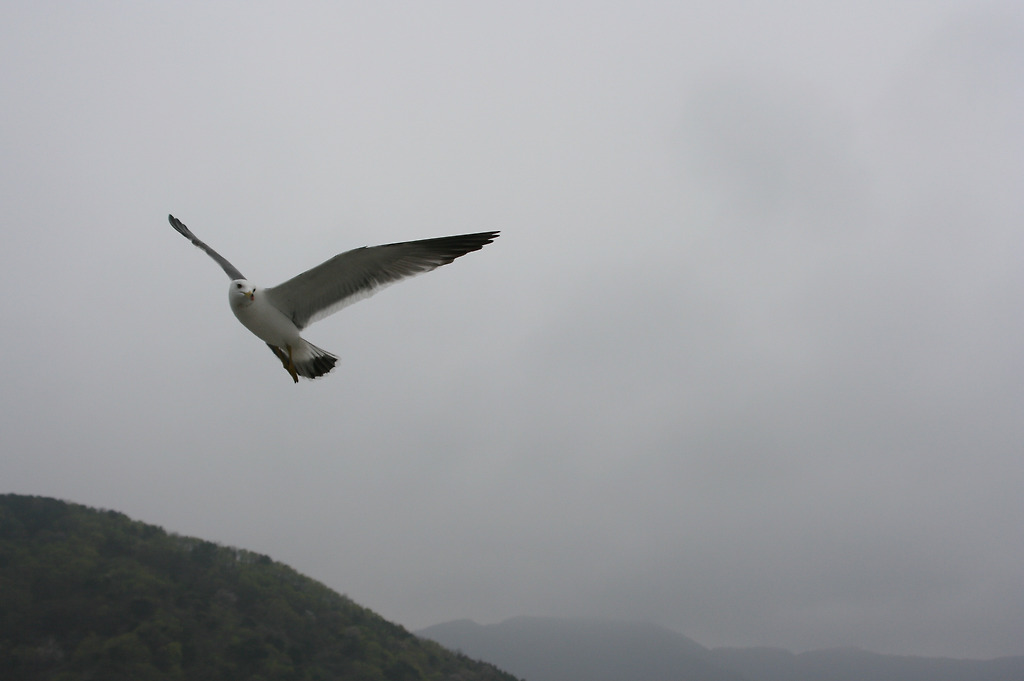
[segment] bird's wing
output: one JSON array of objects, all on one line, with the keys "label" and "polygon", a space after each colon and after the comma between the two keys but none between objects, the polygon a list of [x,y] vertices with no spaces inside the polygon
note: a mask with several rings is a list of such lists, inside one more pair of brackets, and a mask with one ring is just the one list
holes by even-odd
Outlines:
[{"label": "bird's wing", "polygon": [[245,279],[241,272],[222,256],[210,247],[204,242],[198,239],[183,223],[172,215],[168,215],[169,221],[173,228],[188,239],[196,246],[205,252],[223,268],[232,281],[241,279]]},{"label": "bird's wing", "polygon": [[359,248],[345,252],[277,286],[265,290],[264,294],[269,302],[289,317],[300,329],[374,293],[382,287],[407,277],[430,271],[470,252],[478,250],[498,237],[499,232],[484,232],[473,234],[461,235]]}]

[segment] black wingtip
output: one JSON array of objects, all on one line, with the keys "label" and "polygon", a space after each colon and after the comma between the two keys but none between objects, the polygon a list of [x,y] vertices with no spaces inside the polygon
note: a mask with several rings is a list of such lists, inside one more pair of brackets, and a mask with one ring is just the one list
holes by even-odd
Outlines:
[{"label": "black wingtip", "polygon": [[499,236],[500,232],[496,231],[483,232],[443,237],[412,242],[429,248],[439,255],[447,258],[445,264],[468,253],[476,251],[491,243]]},{"label": "black wingtip", "polygon": [[171,226],[179,233],[191,241],[195,241],[195,238],[184,224],[179,220],[169,213],[168,220]]}]

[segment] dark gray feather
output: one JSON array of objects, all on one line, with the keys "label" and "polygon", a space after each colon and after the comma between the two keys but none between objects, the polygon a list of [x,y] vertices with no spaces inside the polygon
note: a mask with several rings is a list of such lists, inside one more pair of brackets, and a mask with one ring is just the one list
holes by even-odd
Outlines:
[{"label": "dark gray feather", "polygon": [[245,279],[241,272],[222,256],[210,247],[204,242],[198,239],[183,223],[172,215],[168,215],[169,221],[173,228],[192,242],[197,247],[204,251],[214,260],[218,263],[232,280]]},{"label": "dark gray feather", "polygon": [[430,271],[468,253],[478,250],[498,237],[499,233],[492,231],[359,248],[345,252],[279,285],[265,291],[268,300],[281,311],[290,317],[300,329],[339,310],[349,304],[370,295],[383,286],[414,275]]}]

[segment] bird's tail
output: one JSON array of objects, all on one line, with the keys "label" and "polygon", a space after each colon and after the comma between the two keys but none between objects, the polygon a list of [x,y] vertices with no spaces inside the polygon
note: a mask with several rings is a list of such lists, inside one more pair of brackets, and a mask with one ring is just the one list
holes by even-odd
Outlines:
[{"label": "bird's tail", "polygon": [[300,338],[300,347],[293,349],[293,361],[297,372],[300,376],[310,379],[315,379],[332,371],[338,361],[338,357]]},{"label": "bird's tail", "polygon": [[300,338],[298,345],[291,348],[291,364],[294,368],[294,375],[289,364],[289,358],[287,350],[279,348],[268,343],[268,345],[297,383],[297,375],[309,379],[314,379],[329,373],[336,365],[338,358],[332,354]]}]

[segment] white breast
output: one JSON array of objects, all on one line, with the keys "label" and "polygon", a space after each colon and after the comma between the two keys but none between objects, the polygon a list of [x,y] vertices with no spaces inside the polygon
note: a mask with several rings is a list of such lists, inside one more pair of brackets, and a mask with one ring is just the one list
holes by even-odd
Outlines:
[{"label": "white breast", "polygon": [[257,288],[251,301],[246,297],[231,295],[229,299],[233,312],[240,322],[254,334],[266,342],[282,348],[288,346],[297,347],[300,331],[290,319],[267,301],[262,289]]}]

